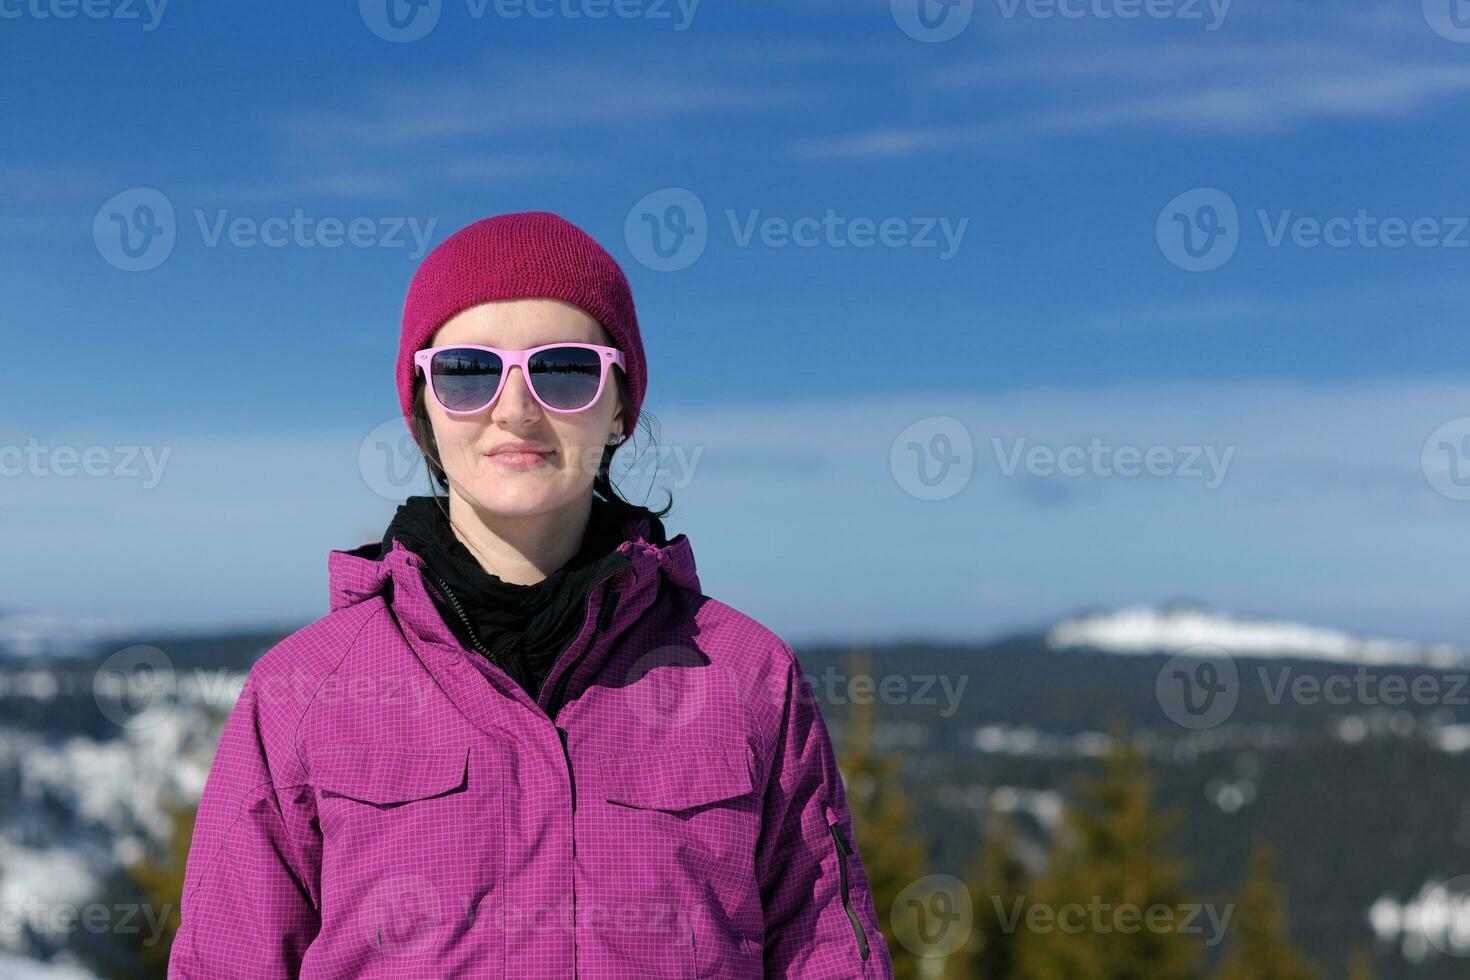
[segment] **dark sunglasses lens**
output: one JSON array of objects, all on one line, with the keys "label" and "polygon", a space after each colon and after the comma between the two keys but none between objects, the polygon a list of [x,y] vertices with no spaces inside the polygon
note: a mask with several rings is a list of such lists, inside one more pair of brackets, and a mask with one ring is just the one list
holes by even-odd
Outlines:
[{"label": "dark sunglasses lens", "polygon": [[588,407],[597,395],[601,376],[601,354],[590,349],[571,347],[557,347],[540,352],[530,357],[531,383],[540,398],[555,409],[574,410]]},{"label": "dark sunglasses lens", "polygon": [[451,411],[468,412],[484,408],[494,397],[503,373],[503,364],[499,356],[490,352],[465,348],[440,351],[433,356],[430,365],[433,388],[440,402]]}]

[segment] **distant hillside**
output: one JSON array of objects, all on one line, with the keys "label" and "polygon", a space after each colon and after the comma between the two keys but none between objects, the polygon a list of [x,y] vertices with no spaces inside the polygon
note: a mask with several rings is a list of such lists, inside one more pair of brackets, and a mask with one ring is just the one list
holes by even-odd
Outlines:
[{"label": "distant hillside", "polygon": [[[878,747],[905,753],[904,778],[931,835],[933,868],[960,874],[985,832],[985,814],[993,809],[1014,814],[1030,844],[1045,845],[1080,772],[1095,763],[1114,721],[1122,721],[1148,744],[1163,801],[1184,810],[1178,839],[1191,860],[1196,892],[1219,896],[1237,886],[1252,840],[1265,837],[1279,846],[1294,938],[1337,977],[1350,944],[1370,946],[1379,980],[1445,980],[1467,976],[1469,923],[1446,918],[1435,884],[1470,873],[1470,660],[1458,647],[1356,637],[1332,629],[1222,614],[1194,605],[1128,608],[1077,615],[1043,629],[975,644],[887,644],[866,649],[871,677],[853,678],[850,648],[804,647],[796,651],[840,744],[854,699],[875,700]],[[72,892],[105,875],[105,861],[160,831],[159,799],[197,797],[233,688],[252,663],[290,630],[249,633],[113,637],[100,647],[78,651],[62,635],[31,637],[30,653],[0,659],[0,859],[38,895],[75,902]],[[118,649],[138,644],[156,647],[175,671],[156,724],[120,727],[116,708],[93,682]],[[1173,700],[1196,684],[1226,700],[1203,723],[1180,716]],[[14,953],[41,953],[23,931],[4,939]]]}]

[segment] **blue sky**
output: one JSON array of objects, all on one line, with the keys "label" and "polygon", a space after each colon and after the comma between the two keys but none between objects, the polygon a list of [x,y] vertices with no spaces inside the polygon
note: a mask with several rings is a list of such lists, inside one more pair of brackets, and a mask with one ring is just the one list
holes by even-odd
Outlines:
[{"label": "blue sky", "polygon": [[[927,35],[909,0],[793,0],[787,3],[560,0],[528,6],[443,0],[407,22],[424,36],[395,42],[379,3],[106,4],[69,19],[67,0],[0,0],[0,121],[8,135],[1,165],[0,464],[30,443],[34,460],[0,474],[0,530],[14,557],[5,608],[184,625],[306,621],[326,611],[325,552],[377,538],[404,486],[364,462],[398,417],[391,377],[403,293],[421,249],[489,213],[547,208],[584,226],[622,262],[633,284],[650,363],[649,412],[677,502],[668,525],[691,536],[707,590],[793,639],[980,636],[1084,607],[1190,596],[1232,610],[1433,639],[1465,637],[1463,473],[1470,473],[1467,303],[1470,33],[1449,5],[1074,0],[962,1]],[[1161,474],[1128,476],[1094,463],[1067,474],[1045,459],[1091,443],[1159,452]],[[115,223],[160,218],[160,200],[174,219],[131,272]],[[908,466],[930,451],[971,473],[934,493]],[[676,203],[693,230],[664,268],[645,229],[679,227]],[[66,446],[113,460],[100,475],[63,475]],[[131,446],[168,456],[158,479],[125,475]],[[1187,472],[1194,450],[1230,459],[1217,485]],[[332,222],[359,228],[358,240],[330,248]],[[259,241],[294,220],[280,248]]]}]

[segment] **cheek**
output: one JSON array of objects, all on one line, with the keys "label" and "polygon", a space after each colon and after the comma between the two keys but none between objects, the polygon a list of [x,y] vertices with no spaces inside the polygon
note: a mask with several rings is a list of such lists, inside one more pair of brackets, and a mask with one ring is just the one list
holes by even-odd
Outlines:
[{"label": "cheek", "polygon": [[612,406],[604,402],[593,408],[583,412],[567,414],[547,413],[548,421],[559,446],[565,446],[570,450],[574,447],[583,449],[601,446],[611,431]]},{"label": "cheek", "polygon": [[475,445],[484,425],[476,422],[456,420],[439,413],[431,417],[441,458],[459,457]]}]

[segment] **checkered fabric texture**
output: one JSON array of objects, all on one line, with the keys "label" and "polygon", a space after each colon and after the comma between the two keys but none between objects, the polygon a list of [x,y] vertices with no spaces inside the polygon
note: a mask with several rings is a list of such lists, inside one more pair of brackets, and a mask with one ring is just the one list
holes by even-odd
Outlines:
[{"label": "checkered fabric texture", "polygon": [[[167,971],[170,980],[402,978],[892,978],[889,950],[878,925],[833,748],[810,686],[790,646],[752,618],[702,594],[689,541],[682,533],[661,548],[649,543],[646,518],[627,525],[623,550],[634,567],[603,580],[591,593],[583,630],[551,671],[538,702],[487,660],[459,646],[428,594],[419,556],[397,544],[380,558],[377,543],[329,554],[331,612],[273,646],[252,668],[229,718],[205,786],[187,860],[181,922]],[[829,827],[835,821],[854,849],[844,857]]]}]

